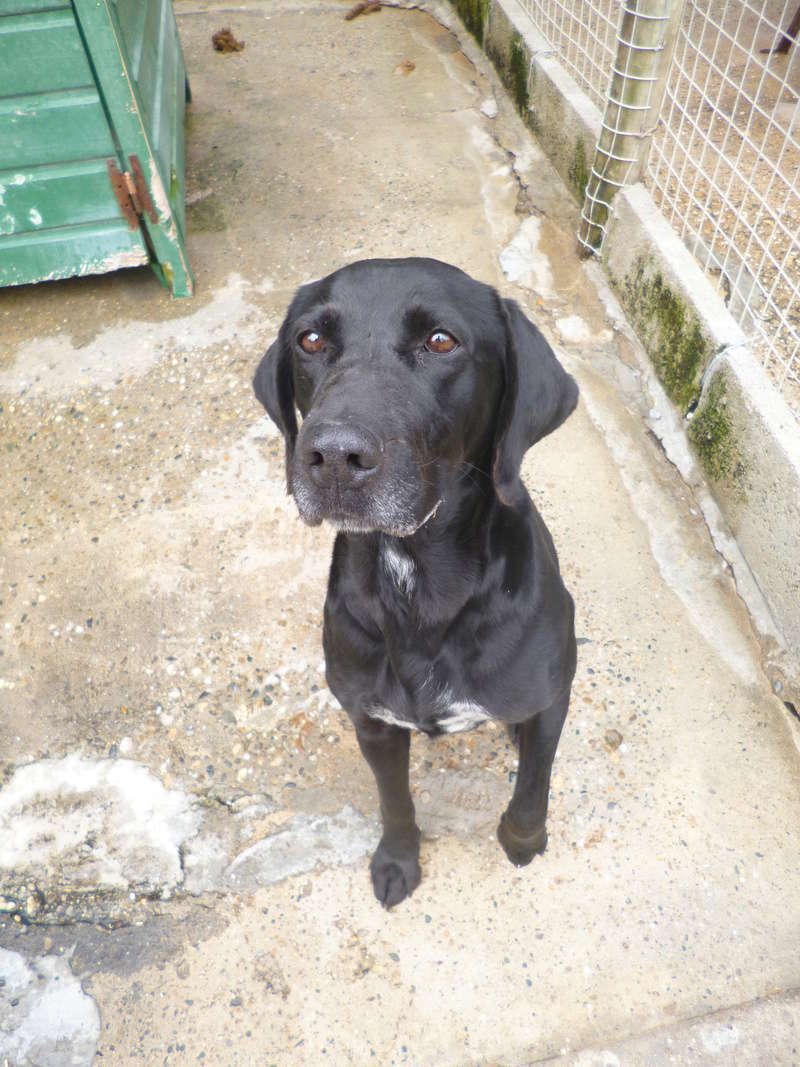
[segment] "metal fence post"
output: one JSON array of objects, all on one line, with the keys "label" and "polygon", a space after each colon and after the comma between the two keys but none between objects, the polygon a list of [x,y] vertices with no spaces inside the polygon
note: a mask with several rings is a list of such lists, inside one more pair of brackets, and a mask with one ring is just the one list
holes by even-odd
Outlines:
[{"label": "metal fence post", "polygon": [[625,0],[617,37],[617,51],[612,71],[600,136],[585,193],[578,238],[587,255],[601,251],[611,201],[618,190],[638,180],[645,164],[652,134],[657,125],[678,28],[685,0]]}]

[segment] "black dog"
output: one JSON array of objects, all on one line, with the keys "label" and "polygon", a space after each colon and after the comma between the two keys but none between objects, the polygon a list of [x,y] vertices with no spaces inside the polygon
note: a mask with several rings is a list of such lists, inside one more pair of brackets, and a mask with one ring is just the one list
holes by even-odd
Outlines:
[{"label": "black dog", "polygon": [[[297,291],[276,340],[257,367],[254,390],[285,438],[287,486],[306,524],[329,520],[337,529],[325,608],[323,640],[329,686],[349,714],[379,790],[384,833],[370,864],[375,895],[388,908],[411,894],[420,881],[419,836],[409,786],[410,730],[434,734],[465,729],[490,718],[508,724],[519,746],[519,767],[513,796],[497,832],[511,862],[524,866],[547,845],[545,826],[551,768],[566,713],[576,661],[573,603],[561,580],[554,544],[519,477],[522,456],[532,444],[558,427],[575,408],[579,391],[544,339],[516,305],[454,267],[429,259],[359,261]],[[304,416],[299,434],[295,408]]]}]

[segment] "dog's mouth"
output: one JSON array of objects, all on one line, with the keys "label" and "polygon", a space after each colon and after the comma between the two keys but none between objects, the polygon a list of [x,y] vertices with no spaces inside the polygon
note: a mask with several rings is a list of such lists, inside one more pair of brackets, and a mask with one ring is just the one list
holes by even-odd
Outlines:
[{"label": "dog's mouth", "polygon": [[307,525],[315,526],[326,522],[341,532],[362,534],[378,532],[397,537],[407,537],[415,534],[434,519],[444,500],[438,497],[432,505],[421,502],[408,486],[395,487],[393,491],[385,488],[383,492],[332,494],[321,493],[301,480],[294,483],[293,492],[300,517]]},{"label": "dog's mouth", "polygon": [[369,525],[361,518],[345,515],[333,515],[325,518],[339,532],[362,533],[380,532],[395,537],[408,537],[416,533],[434,518],[443,502],[441,497],[420,522],[414,520],[393,526],[377,525]]}]

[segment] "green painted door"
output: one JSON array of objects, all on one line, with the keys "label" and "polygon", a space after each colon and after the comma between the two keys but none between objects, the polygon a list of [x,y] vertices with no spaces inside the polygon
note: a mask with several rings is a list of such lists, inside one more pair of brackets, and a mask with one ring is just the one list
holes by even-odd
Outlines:
[{"label": "green painted door", "polygon": [[150,263],[176,296],[190,295],[194,289],[184,245],[184,124],[186,76],[171,0],[0,0],[0,284],[20,284]]}]

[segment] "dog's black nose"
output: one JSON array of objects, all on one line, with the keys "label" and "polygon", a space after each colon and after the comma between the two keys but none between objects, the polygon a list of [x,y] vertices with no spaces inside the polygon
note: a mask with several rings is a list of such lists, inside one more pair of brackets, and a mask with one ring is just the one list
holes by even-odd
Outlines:
[{"label": "dog's black nose", "polygon": [[316,425],[303,444],[303,457],[313,482],[320,487],[337,485],[341,488],[350,488],[360,486],[378,473],[382,463],[382,451],[380,443],[374,435],[365,429],[346,424],[329,422]]}]

